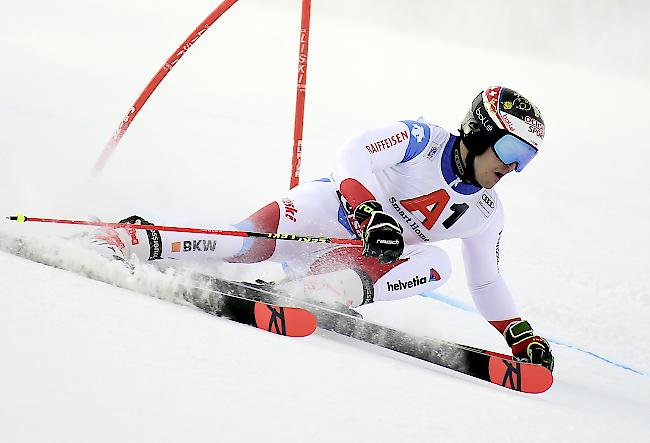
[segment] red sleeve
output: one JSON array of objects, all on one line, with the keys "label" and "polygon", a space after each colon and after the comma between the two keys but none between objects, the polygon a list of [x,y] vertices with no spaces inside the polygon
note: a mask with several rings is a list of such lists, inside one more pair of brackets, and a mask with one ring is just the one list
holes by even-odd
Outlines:
[{"label": "red sleeve", "polygon": [[371,200],[376,200],[376,197],[362,184],[354,178],[345,178],[340,185],[340,192],[354,210],[362,203]]},{"label": "red sleeve", "polygon": [[519,321],[522,319],[519,317],[515,317],[515,318],[504,320],[489,321],[490,324],[494,327],[503,335],[504,332],[508,325],[514,321]]}]

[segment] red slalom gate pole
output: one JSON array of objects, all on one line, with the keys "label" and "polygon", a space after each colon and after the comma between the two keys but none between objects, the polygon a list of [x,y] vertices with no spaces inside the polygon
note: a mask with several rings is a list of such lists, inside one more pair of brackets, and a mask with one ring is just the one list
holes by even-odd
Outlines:
[{"label": "red slalom gate pole", "polygon": [[298,75],[296,101],[294,129],[294,140],[292,162],[292,168],[290,180],[290,190],[299,184],[302,143],[303,130],[304,110],[306,91],[308,49],[311,0],[302,0],[302,11],[299,52]]},{"label": "red slalom gate pole", "polygon": [[121,228],[181,232],[214,235],[236,236],[241,237],[257,237],[278,240],[285,240],[300,241],[310,243],[327,243],[358,246],[362,246],[362,241],[360,240],[325,237],[277,233],[265,233],[245,231],[238,231],[184,227],[180,227],[159,225],[144,225],[124,223],[109,223],[97,221],[77,220],[28,217],[21,214],[6,217],[9,220],[19,222],[34,222],[75,225],[96,226],[98,227]]},{"label": "red slalom gate pole", "polygon": [[238,0],[224,0],[221,4],[208,15],[203,21],[172,54],[154,76],[136,100],[122,120],[114,134],[105,146],[93,169],[93,173],[97,174],[102,170],[124,135],[124,134],[137,115],[154,91],[173,67],[189,49],[207,30],[210,26],[234,4]]}]

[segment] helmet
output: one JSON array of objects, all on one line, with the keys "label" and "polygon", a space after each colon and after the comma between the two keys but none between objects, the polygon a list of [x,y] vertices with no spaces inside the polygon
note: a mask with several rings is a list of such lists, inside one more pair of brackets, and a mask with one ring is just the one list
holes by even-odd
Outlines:
[{"label": "helmet", "polygon": [[480,155],[490,146],[502,162],[506,164],[517,163],[516,171],[521,172],[537,153],[545,135],[545,126],[541,114],[536,106],[520,94],[511,89],[499,86],[495,86],[482,91],[474,100],[470,109],[463,121],[460,130],[461,138],[470,153],[474,155]]}]

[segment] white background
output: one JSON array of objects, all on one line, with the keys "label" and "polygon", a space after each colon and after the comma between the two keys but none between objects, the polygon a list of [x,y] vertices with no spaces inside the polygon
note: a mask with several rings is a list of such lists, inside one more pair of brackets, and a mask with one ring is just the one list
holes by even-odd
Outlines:
[{"label": "white background", "polygon": [[[649,73],[650,8],[645,2],[623,1],[478,2],[356,1],[327,0],[313,3],[302,175],[303,181],[328,176],[333,153],[347,138],[368,127],[420,116],[455,131],[477,91],[499,83],[522,92],[539,106],[547,124],[547,137],[539,157],[521,174],[510,174],[497,188],[506,210],[506,226],[501,244],[501,268],[521,310],[539,332],[555,340],[556,382],[550,393],[535,397],[517,395],[324,334],[292,341],[1,254],[0,341],[0,436],[5,441],[325,441],[334,440],[487,441],[517,439],[570,441],[588,436],[596,441],[645,435],[650,408],[648,379],[573,348],[577,347],[644,373],[650,371],[650,344],[645,338],[650,316],[649,247],[647,193]],[[186,2],[125,0],[3,3],[0,21],[0,161],[3,183],[0,189],[0,216],[19,212],[39,217],[83,218],[94,215],[111,222],[135,212],[160,223],[215,226],[236,222],[286,191],[289,180],[300,12],[298,0],[242,0],[213,25],[174,68],[138,116],[102,174],[92,179],[89,171],[122,116],[163,62],[217,3],[201,0]],[[366,317],[416,332],[503,350],[502,339],[477,315],[420,297],[366,308]],[[440,293],[469,304],[457,242],[446,242],[456,273]],[[0,223],[2,235],[71,235],[79,229],[14,224]]]}]

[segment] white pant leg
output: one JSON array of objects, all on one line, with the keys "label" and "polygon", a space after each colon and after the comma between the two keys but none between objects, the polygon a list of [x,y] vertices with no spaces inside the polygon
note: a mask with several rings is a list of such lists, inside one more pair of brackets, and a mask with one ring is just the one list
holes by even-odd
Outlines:
[{"label": "white pant leg", "polygon": [[[278,232],[292,234],[344,238],[355,238],[339,220],[340,203],[337,196],[335,185],[329,181],[314,181],[304,183],[290,190],[285,197],[277,200],[280,210],[280,216]],[[305,271],[317,255],[326,250],[333,249],[333,245],[325,243],[309,243],[286,240],[277,240],[275,251],[269,260],[277,262],[287,262],[294,271],[301,273]]]},{"label": "white pant leg", "polygon": [[[276,210],[263,211],[262,218],[249,217],[235,226],[216,226],[209,221],[201,221],[187,222],[190,227],[204,227],[210,229],[256,231],[260,230],[301,235],[352,238],[351,234],[338,220],[340,206],[335,186],[331,181],[315,181],[304,183],[287,192],[285,196],[275,201],[279,209],[279,220],[275,229],[278,214]],[[260,249],[260,242],[258,238],[177,232],[169,231],[160,231],[162,243],[162,258],[199,260],[206,259],[227,260],[243,256],[242,262],[247,263],[259,261],[251,251],[252,248]],[[320,251],[331,249],[332,245],[325,243],[309,243],[287,240],[277,240],[270,254],[269,260],[282,263],[289,261],[302,268],[308,267],[314,255]],[[131,249],[141,260],[148,260],[148,243],[145,231],[137,231],[137,240],[143,247]],[[125,230],[118,229],[119,237],[129,237]],[[260,240],[268,250],[270,240]],[[154,224],[164,224],[164,220],[154,219]]]},{"label": "white pant leg", "polygon": [[[92,231],[91,238],[98,240],[102,240],[104,244],[111,245],[119,248],[122,254],[127,259],[134,255],[141,261],[156,259],[200,259],[209,258],[221,260],[239,253],[243,245],[243,238],[229,236],[189,233],[161,230],[154,236],[151,231],[140,229],[132,229],[120,228],[114,229],[100,228]],[[236,230],[236,228],[229,226],[222,227],[206,226],[206,229]],[[157,219],[152,219],[154,224],[165,225],[164,221]],[[200,227],[193,223],[192,227]]]},{"label": "white pant leg", "polygon": [[406,247],[402,258],[409,258],[404,262],[399,264],[379,278],[374,285],[374,301],[387,301],[400,299],[416,295],[424,291],[436,289],[444,284],[449,278],[451,274],[451,262],[446,252],[439,247],[429,244],[422,244]]},{"label": "white pant leg", "polygon": [[[189,258],[194,260],[199,259],[211,259],[224,260],[239,253],[243,246],[244,239],[242,237],[219,235],[188,233],[168,231],[161,231],[162,245],[162,258],[167,258],[180,259]],[[208,229],[233,230],[238,230],[232,226],[224,226],[222,227],[212,227]]]}]

